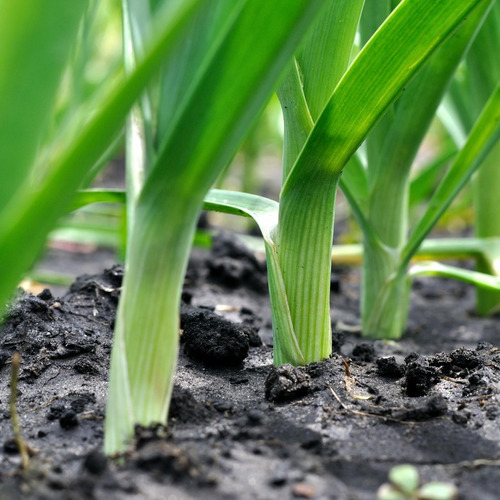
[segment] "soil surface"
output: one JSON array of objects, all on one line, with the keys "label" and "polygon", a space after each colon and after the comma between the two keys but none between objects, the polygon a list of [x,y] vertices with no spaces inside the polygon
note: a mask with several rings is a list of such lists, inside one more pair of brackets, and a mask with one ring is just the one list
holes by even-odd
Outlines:
[{"label": "soil surface", "polygon": [[[294,498],[359,500],[374,499],[390,468],[401,463],[416,464],[423,482],[439,479],[456,484],[460,499],[499,499],[500,484],[500,319],[473,316],[474,290],[454,282],[437,279],[415,280],[407,335],[398,343],[363,340],[358,333],[359,273],[335,268],[332,277],[332,322],[334,329],[334,353],[329,360],[303,368],[273,367],[270,313],[264,262],[226,236],[219,237],[211,253],[194,252],[186,278],[181,311],[181,345],[175,389],[167,428],[140,429],[124,461],[107,460],[101,453],[108,370],[113,324],[123,273],[118,265],[99,275],[80,276],[65,295],[57,299],[47,290],[35,297],[20,291],[10,310],[0,340],[0,499],[283,499]],[[17,405],[22,432],[32,454],[29,469],[20,473],[21,460],[12,433],[9,406],[12,354],[21,352]]]}]

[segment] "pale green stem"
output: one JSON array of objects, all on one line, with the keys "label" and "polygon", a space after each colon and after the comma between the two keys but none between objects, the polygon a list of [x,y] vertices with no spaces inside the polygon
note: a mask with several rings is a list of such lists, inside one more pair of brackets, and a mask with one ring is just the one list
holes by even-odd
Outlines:
[{"label": "pale green stem", "polygon": [[[474,193],[475,223],[476,236],[480,238],[498,237],[500,234],[500,216],[499,205],[500,183],[500,141],[490,152],[484,160],[477,172],[473,183]],[[489,314],[492,310],[497,309],[500,303],[500,292],[488,290],[487,289],[477,288],[476,295],[477,299],[476,308],[478,314],[483,315]],[[483,260],[478,260],[477,270],[481,272],[492,273],[491,264]]]},{"label": "pale green stem", "polygon": [[408,281],[397,272],[400,262],[401,251],[406,241],[408,218],[408,177],[406,172],[395,173],[388,171],[380,171],[370,199],[368,210],[368,225],[376,237],[365,234],[364,255],[362,270],[361,308],[362,330],[364,336],[376,338],[398,338],[403,332],[406,322],[406,316],[409,306]]},{"label": "pale green stem", "polygon": [[199,207],[193,200],[174,199],[174,195],[166,195],[163,200],[157,198],[154,203],[139,205],[136,211],[136,219],[129,245],[122,295],[117,316],[111,364],[109,398],[107,410],[105,451],[110,453],[122,450],[133,433],[133,425],[138,423],[146,426],[166,420],[176,365],[179,337],[179,315],[180,295]]},{"label": "pale green stem", "polygon": [[314,124],[303,92],[303,88],[300,79],[300,70],[295,58],[287,71],[285,78],[277,89],[277,93],[281,106],[283,114],[284,130],[284,139],[282,169],[282,184],[284,183],[296,160]]},{"label": "pale green stem", "polygon": [[[295,185],[287,190],[286,195],[281,197],[278,230],[275,240],[277,253],[290,310],[294,332],[306,363],[317,362],[331,354],[330,284],[331,262],[335,198],[339,175],[317,170],[310,174],[310,186],[302,185]],[[300,198],[300,206],[293,202]],[[317,186],[322,186],[321,190],[316,189]]]}]

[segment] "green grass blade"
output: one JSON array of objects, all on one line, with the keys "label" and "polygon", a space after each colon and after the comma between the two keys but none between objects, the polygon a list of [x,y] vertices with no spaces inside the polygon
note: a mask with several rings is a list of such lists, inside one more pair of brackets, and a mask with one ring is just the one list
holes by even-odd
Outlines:
[{"label": "green grass blade", "polygon": [[[475,219],[475,235],[481,238],[500,237],[500,216],[498,213],[498,197],[500,190],[500,142],[498,142],[484,159],[473,181],[473,188]],[[476,310],[479,315],[488,315],[492,309],[497,309],[500,304],[500,294],[488,291],[478,288],[476,295]],[[481,272],[489,272],[489,262],[486,260],[478,262],[477,270]]]},{"label": "green grass blade", "polygon": [[278,90],[284,121],[284,144],[282,178],[284,182],[300,152],[316,120],[348,65],[350,58],[363,1],[359,0],[328,0],[325,10],[310,31],[297,56]]},{"label": "green grass blade", "polygon": [[0,212],[15,195],[22,184],[26,182],[40,144],[44,137],[54,109],[57,93],[70,53],[76,42],[79,24],[88,5],[88,0],[53,0],[49,2],[42,0],[27,0],[20,3],[6,1],[0,2],[0,91],[1,112],[0,133]]},{"label": "green grass blade", "polygon": [[170,64],[162,71],[159,86],[158,125],[157,136],[162,147],[171,134],[178,119],[211,58],[232,25],[236,17],[246,2],[246,0],[234,0],[230,2],[217,0],[204,4],[194,20],[190,29],[178,43],[174,52],[174,57]]},{"label": "green grass blade", "polygon": [[[498,51],[500,47],[500,4],[497,0],[494,4],[467,57],[467,66],[470,86],[473,90],[472,94],[467,97],[473,101],[475,114],[480,110],[497,84],[500,80],[500,61],[498,55]],[[500,216],[498,212],[498,194],[500,190],[500,144],[497,144],[484,160],[473,181],[473,199],[475,215],[475,235],[483,238],[500,236]],[[486,315],[493,309],[498,309],[500,302],[500,294],[478,288],[476,296],[476,311],[482,315]],[[479,262],[477,270],[481,272],[488,272],[488,262]]]},{"label": "green grass blade", "polygon": [[[359,27],[361,46],[362,47],[366,44],[391,13],[393,8],[391,0],[365,0]],[[378,164],[380,160],[381,148],[392,122],[393,116],[393,108],[389,108],[382,119],[380,120],[365,140],[367,161],[368,165]]]},{"label": "green grass blade", "polygon": [[491,9],[466,58],[468,74],[470,81],[470,87],[474,91],[467,96],[472,102],[475,116],[479,110],[481,110],[491,94],[492,91],[500,80],[500,62],[498,56],[498,49],[500,46],[500,5],[497,1],[493,1]]},{"label": "green grass blade", "polygon": [[304,93],[299,69],[296,59],[294,58],[282,82],[277,91],[278,96],[282,110],[284,126],[284,140],[282,166],[282,183],[284,183],[312,129],[314,124]]},{"label": "green grass blade", "polygon": [[349,203],[355,217],[363,232],[367,236],[370,234],[371,230],[368,225],[366,214],[369,193],[367,172],[365,167],[358,154],[352,156],[340,179],[340,186]]},{"label": "green grass blade", "polygon": [[466,143],[457,156],[439,185],[429,203],[425,213],[414,229],[403,252],[401,270],[405,267],[424,239],[459,191],[467,182],[500,137],[500,84],[486,105],[471,132]]},{"label": "green grass blade", "polygon": [[221,212],[236,215],[251,217],[258,224],[264,240],[271,240],[271,236],[277,225],[278,217],[279,203],[264,197],[252,194],[223,190],[213,189],[208,192],[204,199],[203,209]]},{"label": "green grass blade", "polygon": [[[129,234],[134,222],[134,211],[136,200],[143,186],[146,167],[154,154],[154,139],[151,97],[148,87],[141,96],[139,101],[132,109],[127,119],[125,148],[126,178],[128,195],[127,200],[127,229]],[[122,0],[123,38],[123,55],[125,70],[129,74],[133,71],[137,64],[144,55],[145,46],[151,35],[153,24],[150,2],[142,0]]]}]

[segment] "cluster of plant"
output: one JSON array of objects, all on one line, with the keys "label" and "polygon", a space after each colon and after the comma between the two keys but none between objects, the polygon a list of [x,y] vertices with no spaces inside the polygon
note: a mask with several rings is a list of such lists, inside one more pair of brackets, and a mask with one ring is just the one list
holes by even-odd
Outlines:
[{"label": "cluster of plant", "polygon": [[[449,88],[447,113],[460,109],[460,96],[467,100],[468,85],[450,85],[457,68],[468,75],[476,74],[472,63],[461,66],[483,24],[498,29],[498,2],[491,0],[383,0],[148,0],[123,0],[123,65],[109,71],[100,85],[88,92],[77,91],[86,69],[94,15],[99,3],[94,0],[26,0],[21,7],[0,2],[0,99],[4,104],[0,133],[0,299],[3,305],[25,271],[32,265],[60,215],[95,202],[117,202],[126,204],[125,278],[116,320],[106,421],[105,450],[110,454],[124,450],[136,424],[166,422],[177,356],[181,288],[199,213],[204,208],[253,217],[262,232],[267,258],[273,321],[275,363],[305,364],[325,358],[331,353],[330,284],[335,198],[339,184],[350,203],[363,233],[362,331],[366,336],[390,338],[400,337],[406,321],[411,276],[425,273],[450,275],[498,290],[497,277],[433,263],[409,265],[433,226],[481,163],[489,161],[500,133],[500,93],[497,76],[465,119],[453,158],[419,222],[408,236],[408,207],[411,165],[430,123]],[[282,106],[285,129],[282,184],[279,202],[252,194],[211,189],[276,89]],[[86,187],[115,149],[125,129],[127,192],[80,190]],[[482,232],[475,248],[483,256],[491,249]],[[61,105],[61,87],[76,98]]]}]

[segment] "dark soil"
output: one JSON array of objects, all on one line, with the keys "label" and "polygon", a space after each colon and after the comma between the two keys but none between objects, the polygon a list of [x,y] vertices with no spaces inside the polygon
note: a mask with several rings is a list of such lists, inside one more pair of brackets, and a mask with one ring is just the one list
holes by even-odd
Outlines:
[{"label": "dark soil", "polygon": [[[263,262],[224,237],[214,248],[215,256],[195,252],[186,279],[181,316],[181,351],[168,428],[139,429],[125,461],[107,460],[101,452],[108,369],[114,319],[123,271],[117,266],[100,275],[80,277],[63,297],[55,298],[48,290],[35,297],[21,292],[12,306],[0,340],[0,401],[1,405],[0,499],[277,499],[300,498],[325,499],[373,499],[392,465],[415,463],[424,482],[437,479],[455,483],[461,499],[499,499],[500,486],[500,322],[497,318],[481,319],[473,316],[473,289],[440,279],[419,279],[412,293],[412,309],[407,333],[400,343],[363,340],[357,333],[359,285],[359,273],[334,270],[332,304],[335,352],[329,360],[303,368],[273,367],[270,315]],[[10,360],[17,349],[22,355],[17,404],[23,434],[32,452],[30,469],[20,474],[20,458],[12,433],[9,411]]]}]

